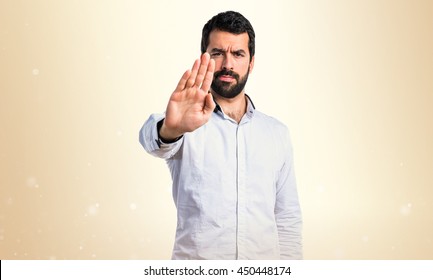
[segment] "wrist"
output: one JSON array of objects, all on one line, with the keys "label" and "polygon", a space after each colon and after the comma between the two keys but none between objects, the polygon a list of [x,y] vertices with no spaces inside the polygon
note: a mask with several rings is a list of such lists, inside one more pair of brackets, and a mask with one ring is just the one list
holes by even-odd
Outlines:
[{"label": "wrist", "polygon": [[165,143],[173,143],[179,140],[183,135],[181,134],[177,134],[169,129],[165,126],[165,118],[157,123],[157,128],[158,136],[161,141]]}]

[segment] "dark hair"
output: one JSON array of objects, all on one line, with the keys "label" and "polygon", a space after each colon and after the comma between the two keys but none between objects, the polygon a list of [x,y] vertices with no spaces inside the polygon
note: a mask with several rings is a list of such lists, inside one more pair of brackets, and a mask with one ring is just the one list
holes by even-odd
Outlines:
[{"label": "dark hair", "polygon": [[255,53],[255,33],[251,24],[243,15],[237,12],[231,11],[226,11],[218,14],[210,19],[204,26],[202,31],[201,50],[202,53],[206,52],[209,42],[209,35],[213,30],[217,30],[229,32],[235,34],[241,34],[246,32],[248,34],[249,38],[248,46],[251,60]]}]

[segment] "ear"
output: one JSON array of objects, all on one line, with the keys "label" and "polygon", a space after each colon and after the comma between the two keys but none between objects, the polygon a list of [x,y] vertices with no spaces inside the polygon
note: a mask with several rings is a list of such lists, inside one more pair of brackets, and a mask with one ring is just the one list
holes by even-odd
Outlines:
[{"label": "ear", "polygon": [[249,75],[251,73],[254,67],[255,56],[254,55],[251,59],[251,60],[249,64]]}]

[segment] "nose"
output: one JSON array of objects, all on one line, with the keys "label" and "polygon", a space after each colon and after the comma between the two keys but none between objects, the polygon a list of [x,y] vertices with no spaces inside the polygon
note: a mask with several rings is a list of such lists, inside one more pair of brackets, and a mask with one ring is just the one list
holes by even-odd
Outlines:
[{"label": "nose", "polygon": [[224,57],[224,59],[222,64],[222,68],[226,70],[233,70],[233,58],[231,54],[226,54]]}]

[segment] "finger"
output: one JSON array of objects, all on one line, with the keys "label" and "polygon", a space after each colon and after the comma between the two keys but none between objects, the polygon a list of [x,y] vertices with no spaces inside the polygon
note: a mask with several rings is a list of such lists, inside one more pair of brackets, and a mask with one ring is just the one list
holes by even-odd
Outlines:
[{"label": "finger", "polygon": [[200,68],[199,68],[197,76],[195,80],[195,86],[200,87],[202,83],[208,68],[210,57],[208,53],[203,53],[201,57],[201,61]]},{"label": "finger", "polygon": [[205,77],[201,87],[203,91],[208,92],[209,90],[214,76],[215,62],[212,58],[209,63]]},{"label": "finger", "polygon": [[183,75],[178,83],[177,88],[176,86],[175,92],[182,91],[184,89],[188,79],[190,77],[191,71],[192,70],[187,70]]},{"label": "finger", "polygon": [[197,74],[200,64],[200,59],[195,60],[195,61],[191,70],[191,72],[190,76],[187,81],[186,86],[188,88],[193,86],[194,85]]},{"label": "finger", "polygon": [[204,113],[207,115],[211,114],[214,110],[216,106],[215,101],[214,103],[213,97],[211,93],[208,93],[205,99],[205,105],[203,109]]}]

